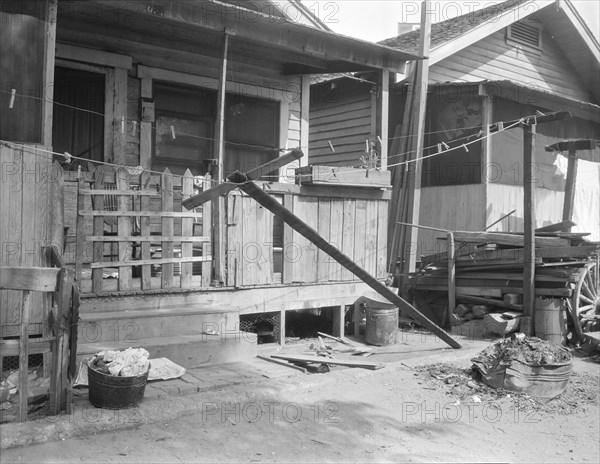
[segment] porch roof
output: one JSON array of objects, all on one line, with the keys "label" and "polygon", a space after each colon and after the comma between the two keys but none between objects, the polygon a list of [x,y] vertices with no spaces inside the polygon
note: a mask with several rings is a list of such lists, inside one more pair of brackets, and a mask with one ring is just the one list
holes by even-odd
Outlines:
[{"label": "porch roof", "polygon": [[[403,72],[406,61],[420,59],[417,55],[400,50],[336,34],[330,31],[309,27],[279,16],[241,7],[235,4],[214,1],[184,0],[177,2],[156,0],[149,4],[137,1],[91,0],[59,4],[58,28],[60,37],[60,28],[85,28],[85,24],[101,25],[108,35],[124,30],[139,32],[141,41],[147,35],[152,35],[154,39],[162,38],[168,43],[177,43],[190,50],[190,45],[202,45],[196,48],[199,53],[218,57],[222,52],[222,39],[225,33],[230,34],[232,47],[243,52],[243,59],[249,62],[268,59],[278,66],[283,74],[310,74],[388,69],[393,72]],[[107,47],[101,42],[95,46]]]}]

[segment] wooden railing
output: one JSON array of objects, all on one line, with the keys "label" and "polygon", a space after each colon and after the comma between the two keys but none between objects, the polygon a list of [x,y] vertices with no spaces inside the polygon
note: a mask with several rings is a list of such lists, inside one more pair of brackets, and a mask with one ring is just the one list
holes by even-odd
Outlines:
[{"label": "wooden railing", "polygon": [[194,178],[188,169],[183,177],[173,176],[167,168],[160,176],[144,172],[138,175],[130,173],[124,167],[115,171],[108,168],[97,168],[93,174],[92,178],[80,175],[78,182],[77,199],[77,223],[76,232],[77,242],[75,262],[77,278],[84,293],[126,292],[137,291],[184,289],[208,287],[211,279],[211,225],[210,204],[190,211],[181,208],[181,200],[194,195],[194,190],[205,188],[210,182],[209,178]]},{"label": "wooden railing", "polygon": [[[208,189],[212,183],[209,178],[194,178],[188,170],[184,177],[174,176],[167,170],[160,176],[147,173],[133,175],[123,168],[117,171],[107,168],[97,168],[92,174],[80,175],[77,190],[77,210],[75,266],[83,294],[94,294],[148,292],[171,292],[180,289],[208,289],[212,284],[234,288],[270,285],[345,282],[358,280],[352,274],[249,197],[236,190],[227,195],[220,229],[222,233],[221,245],[225,252],[220,268],[224,270],[222,283],[213,281],[212,271],[216,266],[217,255],[212,256],[214,235],[210,201],[191,211],[182,210],[181,201],[200,189]],[[357,189],[345,187],[299,186],[291,184],[265,183],[262,187],[369,273],[381,279],[386,276],[388,194],[380,189]]]}]

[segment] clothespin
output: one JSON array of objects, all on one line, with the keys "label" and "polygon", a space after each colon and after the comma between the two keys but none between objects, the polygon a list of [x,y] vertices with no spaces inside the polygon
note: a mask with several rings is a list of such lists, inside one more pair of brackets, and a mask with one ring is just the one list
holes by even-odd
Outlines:
[{"label": "clothespin", "polygon": [[173,125],[170,126],[170,127],[172,139],[174,140],[176,139],[175,130]]},{"label": "clothespin", "polygon": [[438,143],[437,146],[437,152],[440,153],[443,151],[443,148],[441,143]]},{"label": "clothespin", "polygon": [[368,153],[369,153],[369,142],[368,140],[364,141],[366,142],[366,148],[365,152]]},{"label": "clothespin", "polygon": [[383,143],[381,138],[379,137],[381,136],[377,136],[377,140],[379,141],[380,146],[383,146]]},{"label": "clothespin", "polygon": [[137,121],[132,121],[132,136],[136,136],[137,132]]},{"label": "clothespin", "polygon": [[124,134],[125,132],[125,118],[123,115],[121,118],[121,133]]},{"label": "clothespin", "polygon": [[12,89],[9,103],[9,109],[13,109],[16,95],[16,89]]},{"label": "clothespin", "polygon": [[536,115],[540,116],[544,116],[544,113],[538,110],[536,110]]},{"label": "clothespin", "polygon": [[70,163],[72,159],[72,155],[66,151],[65,151],[63,155],[65,164],[70,164]]},{"label": "clothespin", "polygon": [[443,146],[446,150],[450,149],[450,146],[445,142],[441,142]]},{"label": "clothespin", "polygon": [[483,136],[483,131],[480,130],[476,135],[476,138],[479,138]]},{"label": "clothespin", "polygon": [[462,147],[466,150],[464,151],[469,152],[469,150],[466,144],[463,144]]},{"label": "clothespin", "polygon": [[500,131],[504,130],[504,126],[503,121],[499,121],[497,124],[497,130]]},{"label": "clothespin", "polygon": [[332,152],[335,153],[335,150],[333,146],[331,141],[328,141],[329,146]]}]

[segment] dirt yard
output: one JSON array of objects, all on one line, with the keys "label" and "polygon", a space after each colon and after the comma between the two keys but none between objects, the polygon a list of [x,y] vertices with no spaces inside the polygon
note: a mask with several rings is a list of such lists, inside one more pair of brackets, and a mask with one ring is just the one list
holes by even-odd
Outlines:
[{"label": "dirt yard", "polygon": [[245,400],[234,403],[203,402],[201,394],[188,414],[173,421],[145,425],[137,429],[2,451],[2,463],[25,462],[99,462],[149,463],[154,462],[244,462],[249,463],[304,462],[600,462],[599,364],[597,358],[574,358],[574,374],[565,393],[558,398],[547,402],[538,402],[528,397],[490,389],[473,380],[468,361],[421,365],[418,360],[375,371],[332,367],[331,373],[287,378],[275,382],[279,392],[265,396],[256,388],[245,391]]}]

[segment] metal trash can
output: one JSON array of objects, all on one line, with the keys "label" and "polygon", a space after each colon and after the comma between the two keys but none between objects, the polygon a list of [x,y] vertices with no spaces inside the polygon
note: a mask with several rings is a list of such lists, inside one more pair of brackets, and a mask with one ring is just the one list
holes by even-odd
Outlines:
[{"label": "metal trash can", "polygon": [[143,399],[147,382],[150,366],[144,374],[138,376],[128,377],[115,376],[102,373],[94,369],[88,365],[88,376],[89,398],[91,404],[98,408],[111,409],[122,409],[131,408],[139,405]]}]

